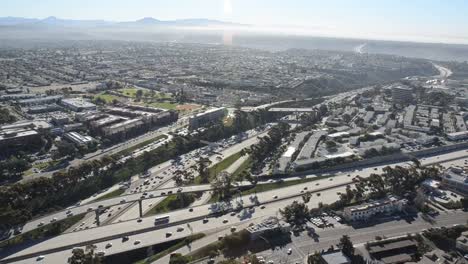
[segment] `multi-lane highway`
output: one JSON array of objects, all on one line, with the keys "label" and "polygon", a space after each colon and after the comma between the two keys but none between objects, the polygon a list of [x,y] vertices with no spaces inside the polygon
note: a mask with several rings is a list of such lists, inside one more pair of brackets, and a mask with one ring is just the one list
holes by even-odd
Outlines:
[{"label": "multi-lane highway", "polygon": [[[258,204],[253,211],[243,211],[234,215],[229,214],[219,217],[212,217],[208,218],[209,226],[202,219],[213,213],[216,205],[210,204],[194,207],[192,211],[185,209],[169,213],[171,224],[180,225],[189,224],[194,232],[204,232],[209,229],[228,227],[234,223],[239,223],[246,220],[271,215],[276,215],[278,209],[288,204],[294,199],[298,199],[305,188],[315,194],[320,193],[320,196],[314,195],[309,206],[314,207],[320,202],[329,203],[335,201],[338,197],[338,192],[342,192],[347,184],[352,184],[352,178],[356,176],[367,177],[371,174],[380,172],[384,165],[374,167],[364,168],[350,172],[337,173],[333,178],[327,178],[257,194]],[[135,220],[127,221],[58,236],[19,252],[9,257],[34,256],[47,253],[62,252],[69,254],[72,247],[92,243],[96,244],[100,250],[105,250],[107,255],[162,242],[187,235],[187,231],[181,232],[176,232],[176,227],[172,226],[158,229],[154,224],[154,217],[145,217],[139,222]],[[421,160],[422,165],[438,163],[446,166],[463,164],[468,154],[465,149],[458,151],[437,156],[425,158]],[[122,243],[121,238],[126,235],[130,236],[134,241],[139,240],[138,246],[131,243]],[[256,204],[249,196],[243,196],[244,207]],[[391,165],[408,165],[407,161]],[[112,247],[106,249],[107,243],[113,243]],[[166,237],[166,232],[172,232],[172,236]],[[310,175],[307,177],[315,177],[318,175]],[[262,205],[266,205],[264,209],[260,209]],[[233,204],[234,208],[236,204],[234,200]],[[114,244],[119,246],[114,248]]]}]

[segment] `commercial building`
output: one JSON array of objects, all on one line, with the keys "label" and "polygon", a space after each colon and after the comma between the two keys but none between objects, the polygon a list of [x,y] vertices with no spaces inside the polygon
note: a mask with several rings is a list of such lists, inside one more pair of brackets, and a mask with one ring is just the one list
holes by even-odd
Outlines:
[{"label": "commercial building", "polygon": [[250,238],[253,240],[257,238],[266,232],[279,231],[285,232],[289,232],[291,228],[289,224],[285,222],[279,220],[278,218],[274,217],[269,217],[260,223],[252,226],[250,226],[246,229],[249,233],[250,234]]},{"label": "commercial building", "polygon": [[24,106],[41,105],[46,104],[50,104],[59,102],[62,98],[61,94],[56,96],[49,96],[33,98],[20,100],[18,102],[19,105]]},{"label": "commercial building", "polygon": [[209,110],[202,113],[197,114],[189,118],[189,128],[192,129],[196,129],[200,127],[204,126],[210,123],[221,120],[224,116],[226,111],[224,107],[219,107],[221,108],[214,108]]},{"label": "commercial building", "polygon": [[412,89],[408,87],[398,86],[394,86],[396,87],[392,87],[392,102],[395,104],[408,104],[412,102],[413,102],[413,98]]},{"label": "commercial building", "polygon": [[88,136],[84,136],[76,132],[69,132],[64,134],[64,138],[79,146],[84,145],[86,145],[93,142],[94,140],[92,137]]},{"label": "commercial building", "polygon": [[349,221],[355,221],[366,220],[372,217],[377,214],[391,213],[400,211],[404,208],[407,203],[406,199],[400,199],[391,195],[387,197],[373,202],[366,203],[359,205],[347,207],[343,211],[345,219]]},{"label": "commercial building", "polygon": [[89,111],[94,110],[96,109],[96,105],[83,99],[84,98],[71,98],[67,99],[63,99],[61,102],[62,105],[67,108],[73,111],[79,112],[84,111]]},{"label": "commercial building", "polygon": [[452,141],[454,141],[466,139],[468,138],[468,131],[461,131],[459,132],[447,133],[447,138]]},{"label": "commercial building", "polygon": [[350,258],[345,255],[341,250],[335,250],[333,251],[329,251],[325,252],[320,255],[320,263],[323,264],[350,264],[351,262]]},{"label": "commercial building", "polygon": [[441,182],[443,187],[453,191],[463,193],[464,195],[468,195],[468,174],[465,173],[462,168],[456,167],[450,167],[442,173],[442,180]]},{"label": "commercial building", "polygon": [[9,146],[7,147],[16,146],[23,146],[33,141],[41,139],[40,138],[40,136],[38,132],[34,130],[30,129],[20,128],[15,128],[13,129],[1,130],[0,133],[0,146],[4,147]]}]

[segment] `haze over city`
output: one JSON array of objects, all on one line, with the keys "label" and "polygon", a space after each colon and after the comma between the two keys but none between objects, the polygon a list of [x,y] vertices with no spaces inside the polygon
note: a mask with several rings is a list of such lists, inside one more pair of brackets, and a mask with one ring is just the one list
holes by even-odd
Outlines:
[{"label": "haze over city", "polygon": [[85,20],[132,21],[148,17],[164,20],[203,18],[258,26],[257,30],[272,32],[304,35],[361,38],[410,41],[454,43],[468,44],[468,19],[466,15],[468,11],[468,2],[461,0],[447,2],[438,0],[394,1],[389,0],[377,1],[367,0],[358,2],[341,0],[324,1],[320,0],[295,0],[286,2],[277,0],[260,0],[256,1],[242,0],[204,0],[200,1],[188,0],[163,1],[141,0],[132,1],[118,0],[87,1],[69,0],[64,1],[56,0],[36,1],[32,0],[19,0],[15,1],[3,1],[0,16],[8,16],[32,18],[45,18],[51,16],[66,19]]}]

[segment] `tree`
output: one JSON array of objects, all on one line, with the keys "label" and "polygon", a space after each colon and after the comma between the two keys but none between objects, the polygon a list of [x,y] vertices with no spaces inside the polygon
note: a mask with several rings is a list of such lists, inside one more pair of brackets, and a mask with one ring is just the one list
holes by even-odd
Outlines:
[{"label": "tree", "polygon": [[315,253],[308,256],[307,263],[310,264],[320,264],[322,263],[321,256],[319,252],[315,252]]},{"label": "tree", "polygon": [[348,235],[343,235],[340,240],[339,246],[342,252],[347,256],[351,258],[353,255],[354,257],[354,248],[353,244]]},{"label": "tree", "polygon": [[136,98],[139,100],[142,98],[143,94],[143,90],[139,89],[138,89],[135,94]]},{"label": "tree", "polygon": [[213,190],[213,195],[214,195],[220,198],[220,200],[225,200],[231,197],[232,181],[231,176],[227,171],[223,171],[217,175],[214,181],[213,181],[211,185]]},{"label": "tree", "polygon": [[212,162],[208,158],[200,157],[198,161],[196,166],[194,166],[194,169],[196,169],[201,179],[202,184],[203,183],[207,183],[209,180],[209,172],[208,168],[211,164]]},{"label": "tree", "polygon": [[56,144],[57,150],[52,153],[52,158],[55,160],[62,159],[60,158],[68,157],[73,158],[77,154],[77,150],[75,146],[71,143],[63,141],[60,142]]},{"label": "tree", "polygon": [[15,121],[16,121],[16,117],[10,114],[9,110],[6,108],[0,107],[0,124],[11,123]]},{"label": "tree", "polygon": [[190,259],[188,257],[181,255],[183,254],[177,253],[170,256],[169,264],[185,264],[190,262]]},{"label": "tree", "polygon": [[312,194],[310,192],[306,192],[306,193],[302,195],[303,202],[306,204],[307,202],[308,204],[310,200],[312,196]]},{"label": "tree", "polygon": [[292,204],[288,205],[283,209],[280,209],[280,213],[285,220],[287,222],[292,225],[300,225],[304,224],[305,220],[310,218],[308,207],[304,203],[300,203],[296,201],[295,200]]},{"label": "tree", "polygon": [[97,256],[94,251],[95,251],[96,247],[95,245],[87,245],[84,250],[80,248],[76,248],[72,250],[72,256],[68,259],[68,263],[73,264],[98,264],[102,263],[101,258],[102,257]]}]

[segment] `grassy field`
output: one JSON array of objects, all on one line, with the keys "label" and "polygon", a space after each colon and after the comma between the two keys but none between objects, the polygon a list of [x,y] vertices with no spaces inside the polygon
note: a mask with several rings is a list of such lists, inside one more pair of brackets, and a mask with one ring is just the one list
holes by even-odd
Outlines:
[{"label": "grassy field", "polygon": [[164,250],[160,252],[145,259],[135,262],[135,264],[140,264],[151,263],[178,249],[179,249],[193,242],[206,236],[205,234],[201,233],[197,234],[195,234],[187,237],[181,240],[175,244]]},{"label": "grassy field", "polygon": [[154,103],[150,103],[149,106],[157,108],[160,108],[172,110],[176,110],[178,105],[179,104],[168,102],[152,102]]},{"label": "grassy field", "polygon": [[189,205],[195,201],[197,195],[193,193],[182,193],[184,194],[180,194],[180,199],[177,194],[170,195],[168,196],[158,204],[145,214],[145,216],[149,216],[157,214],[166,213],[171,211],[188,207]]},{"label": "grassy field", "polygon": [[[143,92],[143,97],[144,97],[148,98],[149,94],[147,93],[151,91],[150,89],[140,88],[125,88],[123,89],[119,89],[118,92],[119,92],[123,95],[133,98],[136,98],[136,94],[138,90],[142,90]],[[152,98],[164,99],[168,99],[172,98],[171,94],[167,93],[159,92],[155,91],[155,93],[153,97]]]},{"label": "grassy field", "polygon": [[116,157],[120,156],[124,156],[129,154],[135,150],[136,150],[152,143],[160,139],[164,139],[168,137],[165,135],[160,135],[156,137],[145,141],[135,145],[131,147],[114,154],[112,156]]},{"label": "grassy field", "polygon": [[116,189],[118,190],[115,190],[104,195],[93,201],[95,202],[108,199],[113,198],[119,196],[124,193],[125,190],[120,189]]},{"label": "grassy field", "polygon": [[[240,152],[238,152],[224,159],[220,162],[212,166],[208,169],[209,177],[210,180],[214,178],[217,174],[226,169],[230,166],[241,157]],[[196,177],[194,183],[197,184],[201,184],[201,179],[200,177]]]},{"label": "grassy field", "polygon": [[233,178],[237,178],[242,172],[247,171],[247,172],[249,171],[251,166],[252,166],[252,161],[251,157],[248,157],[236,170],[232,175]]},{"label": "grassy field", "polygon": [[118,100],[119,98],[119,97],[114,95],[101,93],[101,94],[96,95],[95,94],[94,99],[100,98],[106,102],[108,104],[113,103],[111,102],[115,99]]},{"label": "grassy field", "polygon": [[301,179],[298,180],[286,181],[277,182],[265,184],[257,184],[255,187],[241,192],[242,195],[247,195],[255,193],[263,192],[273,190],[275,189],[287,187],[295,185],[314,181],[331,177],[334,177],[332,176],[324,176],[320,177],[317,177]]}]

